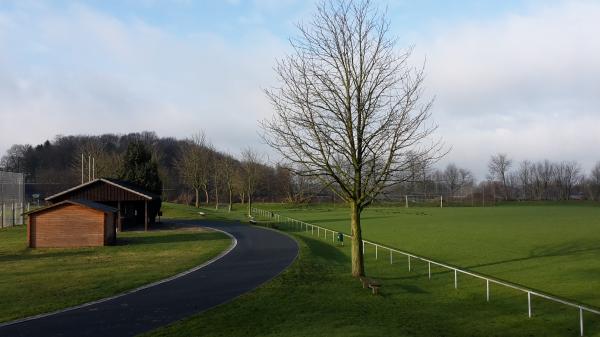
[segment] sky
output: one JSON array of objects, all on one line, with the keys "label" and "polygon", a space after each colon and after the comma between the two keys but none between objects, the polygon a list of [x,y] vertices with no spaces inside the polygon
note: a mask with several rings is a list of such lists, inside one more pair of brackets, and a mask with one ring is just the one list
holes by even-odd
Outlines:
[{"label": "sky", "polygon": [[[297,35],[296,23],[309,21],[316,5],[314,1],[288,0],[185,0],[57,1],[0,0],[0,154],[15,143],[40,143],[57,135],[119,133],[153,130],[160,136],[188,137],[202,129],[217,148],[236,154],[249,145],[269,153],[259,136],[258,122],[274,114],[262,90],[277,85],[273,65],[290,51],[288,39]],[[479,179],[485,178],[489,157],[496,153],[506,153],[516,162],[523,160],[576,160],[588,171],[600,158],[600,37],[600,1],[521,0],[515,1],[375,0],[376,5],[386,9],[391,23],[390,34],[398,38],[398,51],[414,45],[411,61],[416,65],[426,64],[426,97],[434,98],[432,120],[439,126],[436,133],[451,150],[437,165],[442,166],[452,162],[472,170]]]}]

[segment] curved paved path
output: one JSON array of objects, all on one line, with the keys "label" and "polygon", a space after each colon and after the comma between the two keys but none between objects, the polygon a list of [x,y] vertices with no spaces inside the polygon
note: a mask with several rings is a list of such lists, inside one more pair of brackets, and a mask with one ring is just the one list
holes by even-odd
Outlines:
[{"label": "curved paved path", "polygon": [[293,262],[298,252],[297,243],[288,236],[271,230],[240,224],[215,223],[208,226],[228,232],[237,239],[237,244],[230,252],[211,264],[178,278],[108,300],[82,307],[42,317],[6,325],[0,327],[0,336],[133,336],[200,312],[233,299],[255,288],[276,276]]}]

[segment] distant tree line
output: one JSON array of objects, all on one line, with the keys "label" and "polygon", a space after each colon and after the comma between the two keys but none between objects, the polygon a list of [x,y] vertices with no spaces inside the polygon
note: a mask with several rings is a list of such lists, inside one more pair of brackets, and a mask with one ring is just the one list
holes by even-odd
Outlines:
[{"label": "distant tree line", "polygon": [[577,161],[568,161],[554,162],[549,160],[535,161],[526,160],[516,163],[506,154],[491,155],[488,165],[488,173],[484,181],[476,182],[473,174],[469,169],[459,167],[452,163],[447,165],[444,169],[436,169],[428,165],[416,165],[407,172],[411,177],[405,183],[387,192],[386,199],[395,199],[402,195],[413,195],[438,197],[443,196],[447,197],[448,201],[459,200],[476,203],[515,200],[548,201],[573,200],[600,200],[600,162],[597,163],[587,175]]},{"label": "distant tree line", "polygon": [[501,184],[501,197],[506,200],[560,200],[579,199],[600,200],[600,161],[595,165],[587,176],[579,163],[575,161],[566,161],[556,162],[545,160],[535,162],[526,160],[516,163],[505,154],[498,154],[491,157],[488,167],[489,171],[488,180]]},{"label": "distant tree line", "polygon": [[88,159],[93,157],[95,177],[122,179],[136,182],[151,191],[162,193],[164,199],[197,205],[229,205],[236,202],[245,204],[254,200],[263,201],[280,201],[305,202],[318,192],[318,188],[306,179],[293,175],[289,169],[277,164],[269,165],[266,158],[250,148],[244,150],[239,157],[217,150],[201,132],[186,139],[177,139],[170,137],[158,137],[153,131],[121,135],[109,134],[94,136],[81,135],[69,136],[58,136],[39,145],[15,144],[0,158],[0,170],[25,173],[28,198],[38,193],[41,198],[88,180]]},{"label": "distant tree line", "polygon": [[[243,150],[239,157],[217,150],[201,132],[184,139],[157,136],[153,131],[121,135],[107,134],[96,136],[58,136],[53,140],[37,145],[12,145],[0,159],[0,170],[25,173],[27,195],[40,194],[41,198],[80,183],[88,179],[88,158],[95,158],[95,176],[142,182],[148,181],[147,189],[162,194],[165,199],[198,206],[203,205],[224,206],[228,208],[234,203],[246,204],[255,200],[297,203],[341,201],[320,179],[295,174],[298,170],[275,163],[268,163],[265,157],[250,148]],[[417,159],[406,171],[403,183],[385,190],[377,200],[384,201],[402,201],[403,195],[413,195],[437,197],[443,195],[450,201],[454,200],[477,204],[505,200],[562,200],[577,199],[600,200],[600,162],[586,175],[579,163],[572,161],[554,162],[547,160],[536,162],[526,160],[516,163],[505,154],[496,154],[489,159],[487,180],[476,182],[472,171],[452,163],[441,169]],[[82,153],[85,161],[82,173]],[[144,164],[135,164],[136,160]]]}]

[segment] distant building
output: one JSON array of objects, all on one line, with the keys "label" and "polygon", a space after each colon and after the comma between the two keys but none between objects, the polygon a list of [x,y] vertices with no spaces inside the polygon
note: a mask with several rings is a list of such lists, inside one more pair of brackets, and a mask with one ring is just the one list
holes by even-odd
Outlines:
[{"label": "distant building", "polygon": [[79,247],[100,246],[113,244],[116,239],[116,227],[117,209],[106,205],[86,200],[66,200],[26,213],[28,217],[27,230],[28,246],[32,248],[51,247]]},{"label": "distant building", "polygon": [[117,227],[120,232],[124,226],[143,225],[147,231],[149,223],[154,223],[159,211],[161,207],[161,200],[160,196],[146,191],[125,181],[105,178],[100,178],[74,187],[46,198],[45,200],[51,203],[58,203],[67,200],[88,200],[106,205],[117,209]]}]

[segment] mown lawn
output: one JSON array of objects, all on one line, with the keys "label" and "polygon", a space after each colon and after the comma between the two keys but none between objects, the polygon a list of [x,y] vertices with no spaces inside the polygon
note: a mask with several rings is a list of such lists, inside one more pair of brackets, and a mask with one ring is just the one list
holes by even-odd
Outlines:
[{"label": "mown lawn", "polygon": [[[484,208],[475,207],[433,208],[373,207],[363,211],[363,238],[377,242],[516,283],[593,306],[600,307],[600,221],[600,207],[596,204],[549,204],[533,206],[512,205]],[[349,233],[349,212],[345,207],[319,206],[296,208],[277,205],[262,205],[263,208],[274,209],[285,215],[338,231]],[[366,255],[374,255],[374,248],[367,245]]]},{"label": "mown lawn", "polygon": [[118,233],[118,244],[114,246],[91,248],[63,249],[30,249],[26,247],[26,227],[20,226],[0,230],[0,322],[52,311],[117,294],[167,277],[191,268],[214,257],[231,245],[231,239],[222,233],[194,228]]},{"label": "mown lawn", "polygon": [[[365,261],[370,274],[383,282],[380,296],[373,296],[350,276],[349,246],[342,247],[309,234],[289,231],[299,242],[301,250],[298,260],[283,274],[256,290],[233,301],[145,335],[154,337],[163,336],[527,336],[579,336],[578,311],[538,299],[533,300],[534,316],[530,320],[527,316],[527,297],[522,293],[491,286],[491,303],[485,301],[485,283],[466,277],[459,278],[459,287],[456,291],[453,286],[453,274],[434,268],[432,279],[428,280],[426,265],[413,264],[413,270],[409,273],[403,260],[390,265],[387,259],[376,260],[370,254]],[[586,336],[600,336],[600,317],[585,314]]]}]

